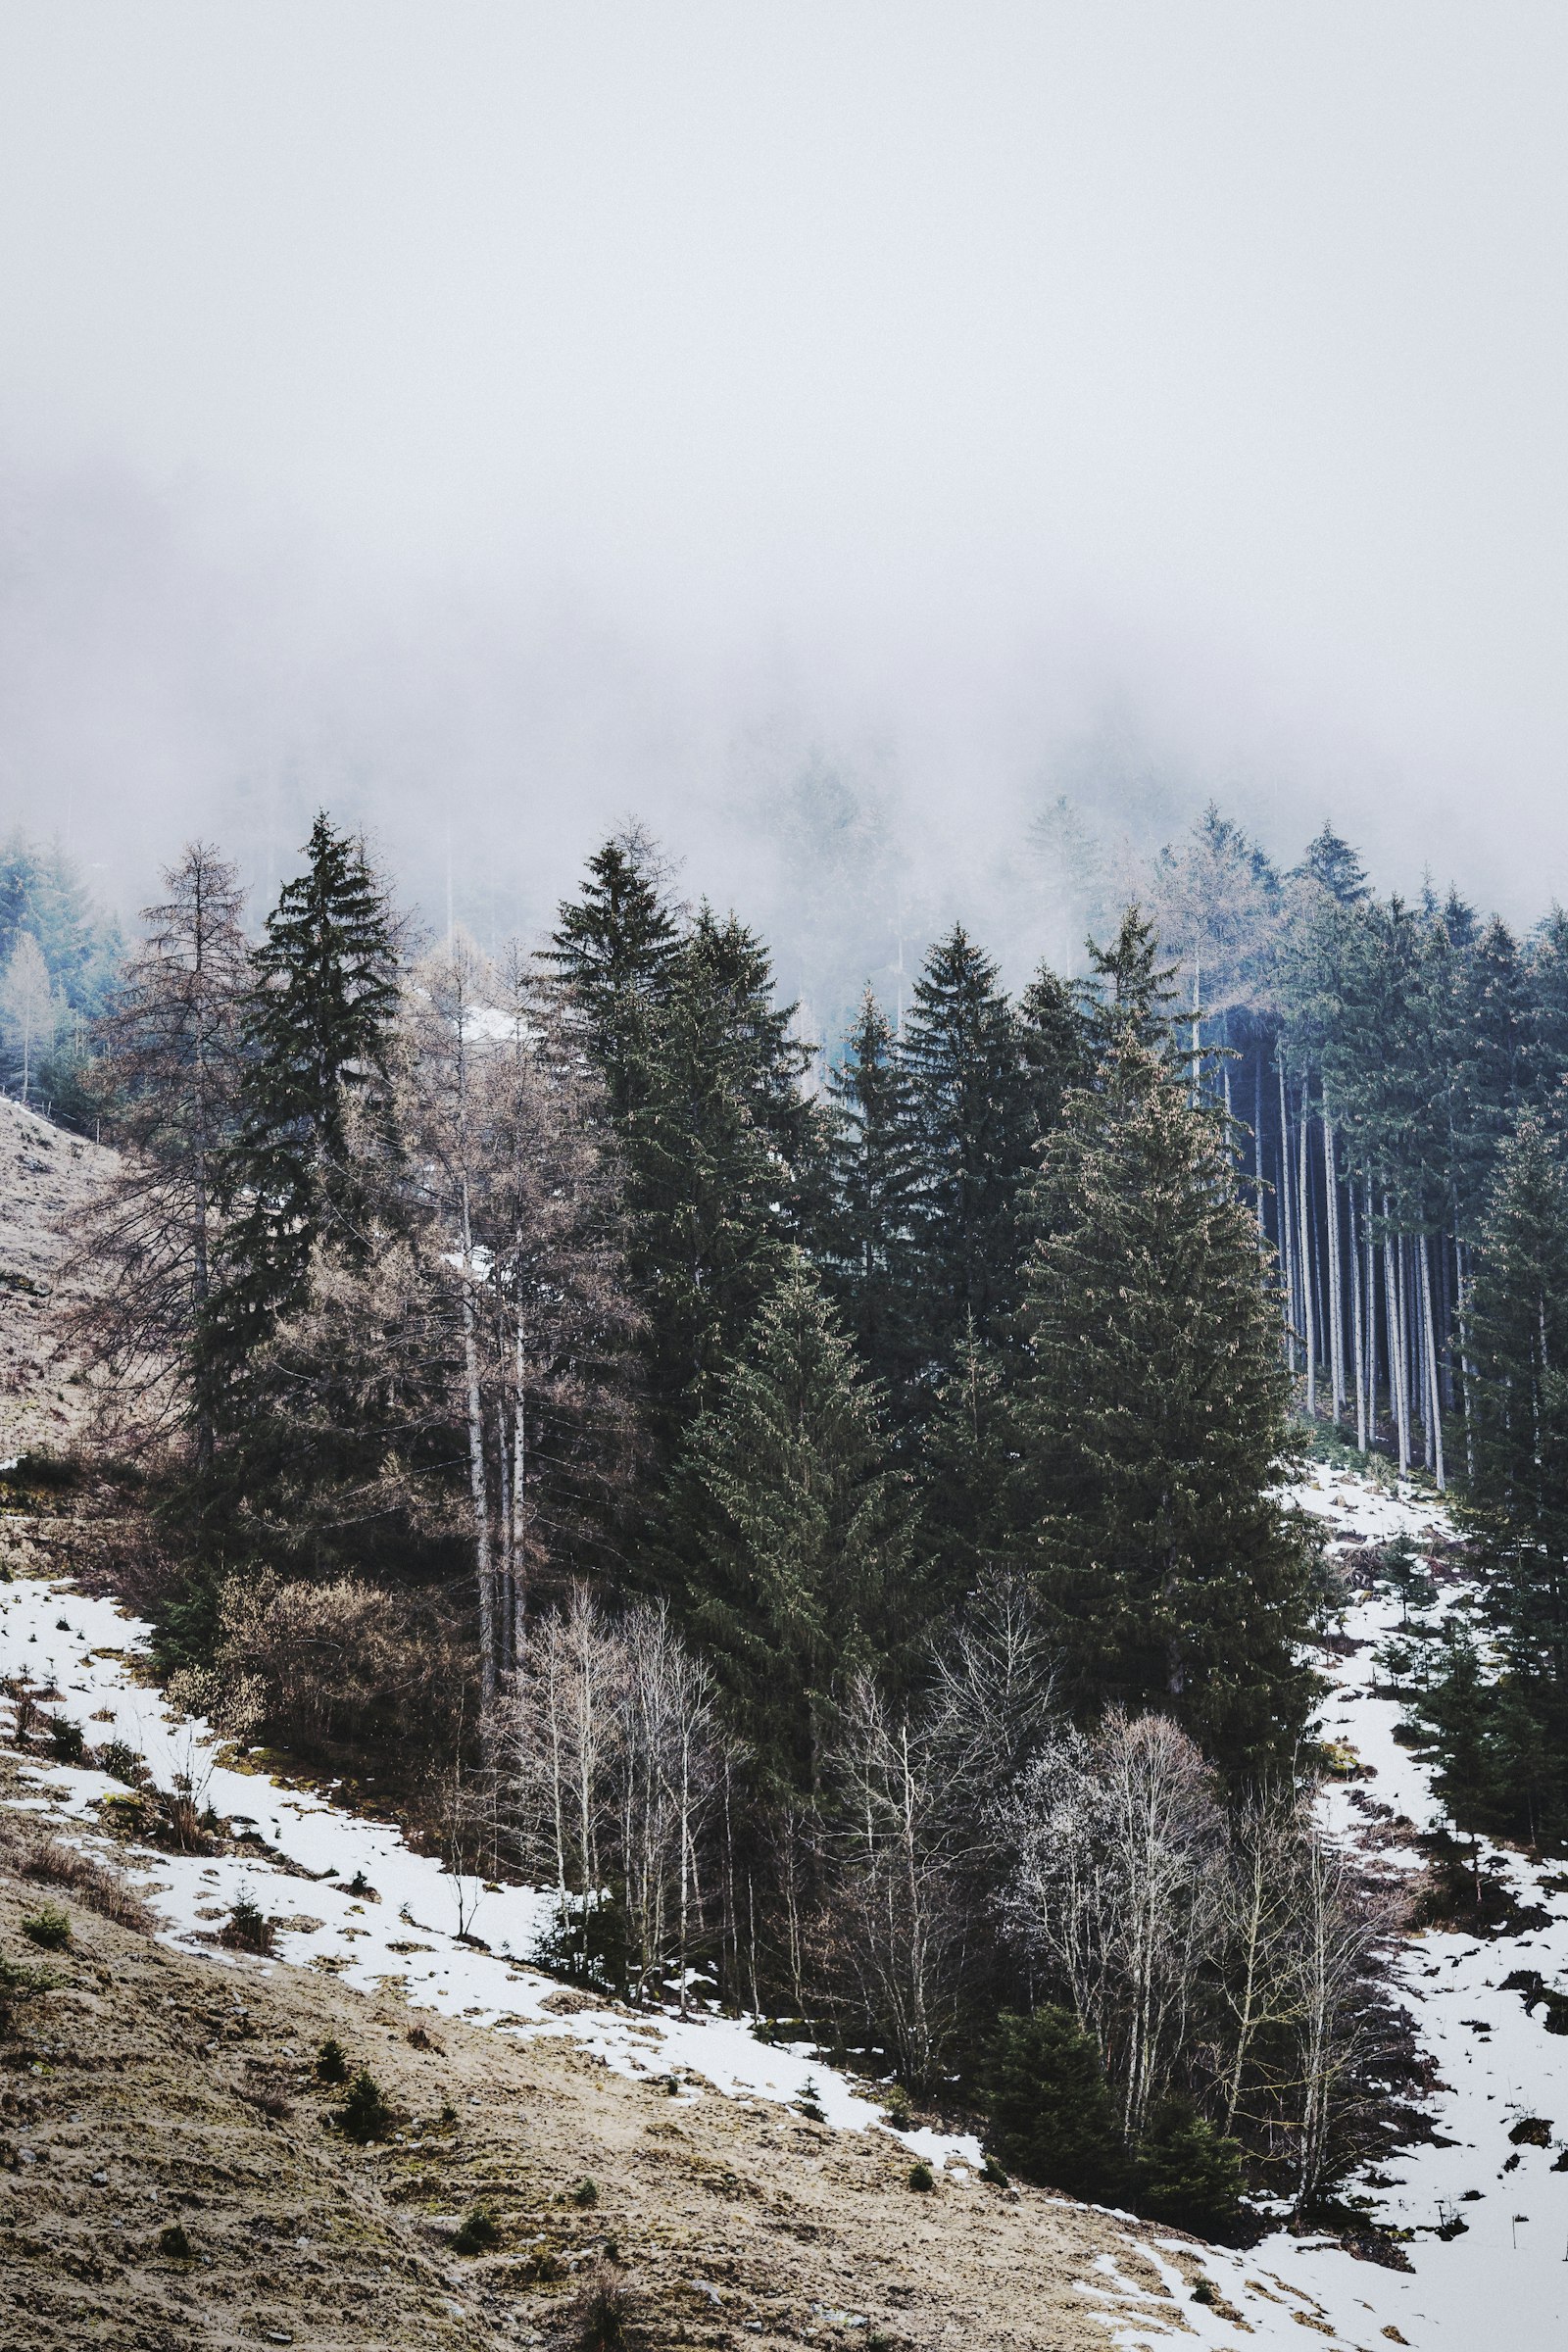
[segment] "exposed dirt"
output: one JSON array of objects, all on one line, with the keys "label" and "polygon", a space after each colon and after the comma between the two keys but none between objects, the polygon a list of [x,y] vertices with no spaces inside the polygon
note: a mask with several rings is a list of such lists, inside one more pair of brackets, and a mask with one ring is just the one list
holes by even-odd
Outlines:
[{"label": "exposed dirt", "polygon": [[[1076,2285],[1102,2248],[1157,2294],[1158,2276],[1136,2255],[1136,2231],[1038,2193],[975,2185],[911,2191],[907,2150],[884,2133],[846,2134],[709,2092],[693,2104],[619,2076],[563,2040],[524,2041],[429,2018],[265,1960],[189,1958],[50,1891],[73,1922],[69,1947],[36,1952],[20,1928],[46,1889],[0,1874],[0,1950],[50,1969],[56,1988],[20,2006],[0,2052],[0,2346],[155,2352],[290,2342],[333,2352],[401,2346],[572,2342],[583,2280],[612,2248],[611,2275],[634,2290],[646,2345],[813,2344],[1086,2348],[1107,2340]],[[389,2139],[360,2148],[326,2128],[344,2095],[316,2082],[315,2053],[328,2035],[373,2076],[396,2117]],[[453,2250],[452,2230],[477,2205],[497,2222],[500,2245],[470,2257]],[[160,2232],[180,2225],[190,2256],[161,2251]],[[596,2201],[573,2201],[590,2179]]]},{"label": "exposed dirt", "polygon": [[47,1312],[59,1294],[73,1285],[71,1223],[117,1158],[114,1152],[61,1130],[8,1098],[0,1097],[0,1460],[33,1448],[70,1446],[91,1411],[90,1391],[71,1377],[73,1369]]}]

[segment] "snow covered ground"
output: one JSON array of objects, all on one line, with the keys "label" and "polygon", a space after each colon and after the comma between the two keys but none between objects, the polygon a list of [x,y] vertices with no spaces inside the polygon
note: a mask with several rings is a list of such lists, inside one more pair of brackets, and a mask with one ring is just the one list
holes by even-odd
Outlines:
[{"label": "snow covered ground", "polygon": [[[124,1740],[166,1789],[181,1775],[226,1823],[253,1828],[274,1859],[120,1851],[166,1922],[166,1940],[233,1964],[199,1938],[220,1924],[242,1889],[281,1924],[276,1948],[286,1963],[327,1969],[367,1990],[395,1978],[411,2002],[508,2033],[564,2033],[624,2072],[682,2076],[688,2099],[720,2094],[790,2103],[811,2084],[830,2124],[854,2132],[877,2126],[879,2101],[808,2051],[760,2042],[743,2020],[634,2014],[613,2006],[584,2006],[525,1962],[552,1911],[546,1893],[458,1882],[385,1824],[362,1818],[322,1794],[226,1765],[204,1724],[174,1718],[133,1670],[148,1629],[68,1586],[22,1579],[0,1589],[0,1674],[59,1689],[54,1708],[81,1726],[92,1745]],[[1443,2144],[1415,2146],[1393,2163],[1377,2195],[1386,2218],[1415,2230],[1409,2275],[1353,2259],[1337,2246],[1277,2234],[1248,2254],[1204,2251],[1214,2289],[1242,2318],[1192,2301],[1168,2247],[1157,2259],[1177,2305],[1139,2284],[1137,2256],[1149,2243],[1129,2237],[1127,2264],[1102,2254],[1086,2283],[1103,2303],[1108,2342],[1130,2348],[1171,2343],[1179,2331],[1207,2346],[1301,2345],[1300,2326],[1361,2352],[1388,2341],[1469,2352],[1506,2334],[1511,2352],[1544,2352],[1568,2340],[1568,2172],[1552,2169],[1568,2135],[1568,2036],[1547,2034],[1544,2009],[1499,1987],[1511,1970],[1534,1969],[1568,1991],[1568,1879],[1505,1853],[1490,1856],[1550,1923],[1534,1934],[1491,1941],[1432,1931],[1410,1939],[1399,1962],[1403,1985],[1444,2082],[1432,2114]],[[1354,1838],[1368,1827],[1354,1791],[1419,1830],[1439,1820],[1426,1770],[1393,1740],[1398,1706],[1372,1695],[1374,1647],[1398,1624],[1398,1604],[1380,1597],[1352,1609],[1346,1628],[1359,1647],[1337,1661],[1323,1729],[1354,1751],[1373,1778],[1335,1786],[1326,1800],[1335,1829]],[[1407,1531],[1420,1545],[1449,1532],[1442,1516],[1416,1494],[1319,1470],[1301,1492],[1339,1543]],[[101,1773],[38,1762],[27,1767],[28,1806],[82,1844],[102,1843],[96,1801],[122,1788]],[[970,2180],[981,2154],[974,2139],[914,2130],[902,2136],[958,2185]],[[1531,2117],[1550,2125],[1547,2147],[1510,2141],[1511,2127]],[[1428,2232],[1457,2215],[1467,2229],[1446,2242]],[[1417,1861],[1396,1841],[1384,1855]]]}]

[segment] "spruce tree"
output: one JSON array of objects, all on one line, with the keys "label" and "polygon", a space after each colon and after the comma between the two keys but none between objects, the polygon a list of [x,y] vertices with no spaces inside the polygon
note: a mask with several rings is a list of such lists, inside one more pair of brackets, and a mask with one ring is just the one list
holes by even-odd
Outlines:
[{"label": "spruce tree", "polygon": [[688,1534],[690,1616],[728,1690],[735,1722],[753,1751],[762,1787],[815,1792],[826,1708],[835,1683],[858,1666],[869,1666],[900,1642],[899,1584],[908,1548],[906,1494],[900,1476],[887,1466],[877,1397],[813,1270],[796,1253],[757,1315],[744,1348],[689,1433],[676,1481],[678,1514]]},{"label": "spruce tree", "polygon": [[934,1608],[958,1602],[979,1589],[988,1571],[1005,1556],[1009,1532],[1007,1513],[1016,1445],[1012,1377],[1017,1366],[1011,1354],[982,1342],[970,1324],[956,1349],[952,1363],[936,1384],[919,1429],[916,1465],[920,1497],[918,1544]]},{"label": "spruce tree", "polygon": [[611,1119],[622,1125],[645,1100],[649,1057],[662,998],[680,951],[680,927],[664,894],[664,872],[657,850],[642,829],[635,826],[612,838],[591,858],[579,897],[559,906],[557,930],[543,959],[558,974],[590,1062],[603,1081]]},{"label": "spruce tree", "polygon": [[981,1339],[1001,1339],[1009,1333],[1017,1310],[1023,1247],[1022,1191],[1032,1170],[1035,1124],[1017,1019],[998,984],[996,966],[957,926],[932,949],[915,986],[902,1053],[908,1079],[918,1179],[912,1233],[919,1354],[932,1366],[948,1363],[970,1323]]},{"label": "spruce tree", "polygon": [[868,988],[846,1045],[843,1067],[829,1073],[828,1090],[835,1116],[829,1154],[830,1199],[823,1231],[823,1256],[827,1282],[867,1367],[895,1397],[902,1396],[914,1368],[914,1274],[911,1259],[911,1226],[918,1173],[907,1075],[891,1025]]},{"label": "spruce tree", "polygon": [[1059,1120],[1067,1091],[1086,1080],[1086,1038],[1082,1012],[1073,987],[1043,962],[1018,1002],[1017,1022],[1025,1084],[1036,1139],[1051,1133]]},{"label": "spruce tree", "polygon": [[213,1344],[218,1357],[234,1372],[283,1315],[299,1310],[307,1300],[313,1250],[330,1236],[351,1261],[362,1252],[362,1191],[350,1147],[350,1124],[364,1124],[390,1150],[387,1098],[390,1038],[398,992],[397,927],[385,887],[369,865],[363,840],[335,830],[324,812],[315,819],[303,875],[284,885],[252,960],[252,986],[245,1016],[245,1058],[237,1129],[225,1171],[229,1212],[220,1294],[215,1304]]},{"label": "spruce tree", "polygon": [[1503,1148],[1484,1223],[1467,1339],[1475,1379],[1475,1471],[1472,1491],[1485,1577],[1486,1610],[1500,1651],[1504,1692],[1527,1710],[1539,1730],[1556,1786],[1548,1810],[1552,1827],[1568,1812],[1568,1189],[1559,1150],[1539,1114],[1528,1112]]},{"label": "spruce tree", "polygon": [[1253,1219],[1235,1190],[1227,1126],[1221,1114],[1190,1103],[1184,1066],[1145,1038],[1149,990],[1125,990],[1120,1034],[1110,1030],[1097,1091],[1076,1093],[1044,1154],[1039,1193],[1040,1236],[1028,1274],[1031,1370],[1018,1401],[1016,1491],[1022,1559],[1033,1565],[1076,1704],[1090,1714],[1111,1701],[1169,1709],[1218,1762],[1244,1774],[1288,1751],[1303,1723],[1311,1683],[1298,1656],[1310,1617],[1309,1548],[1298,1522],[1278,1500],[1279,1477],[1293,1455],[1288,1431],[1289,1383],[1278,1346],[1278,1304],[1265,1280]]},{"label": "spruce tree", "polygon": [[798,1085],[811,1050],[789,1033],[794,1008],[773,1004],[771,964],[759,940],[733,917],[720,920],[705,905],[670,963],[650,1035],[638,1102],[621,1124],[629,1235],[626,1258],[643,1312],[649,1415],[660,1459],[668,1462],[681,1427],[711,1398],[712,1384],[739,1348],[759,1305],[779,1282],[795,1240],[816,1216],[822,1179],[823,1122]]},{"label": "spruce tree", "polygon": [[1004,2013],[999,2019],[982,2084],[989,2112],[986,2149],[1005,2167],[1036,2182],[1081,2198],[1112,2202],[1125,2191],[1129,2169],[1114,2099],[1098,2046],[1068,2010],[1048,2003],[1027,2017]]}]

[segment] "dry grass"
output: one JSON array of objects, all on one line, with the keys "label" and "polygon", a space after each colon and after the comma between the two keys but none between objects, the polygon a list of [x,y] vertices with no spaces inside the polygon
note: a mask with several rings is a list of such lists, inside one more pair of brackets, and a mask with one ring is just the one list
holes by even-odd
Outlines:
[{"label": "dry grass", "polygon": [[17,1816],[0,1813],[0,1860],[22,1880],[63,1888],[86,1908],[128,1929],[150,1935],[158,1925],[156,1917],[125,1877],[111,1866],[53,1838],[34,1834]]}]

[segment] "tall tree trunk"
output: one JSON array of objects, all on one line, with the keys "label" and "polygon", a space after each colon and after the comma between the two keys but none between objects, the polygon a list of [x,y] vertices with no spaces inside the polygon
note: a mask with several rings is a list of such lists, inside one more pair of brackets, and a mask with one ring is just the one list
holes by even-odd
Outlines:
[{"label": "tall tree trunk", "polygon": [[1260,1039],[1254,1041],[1253,1076],[1253,1157],[1256,1217],[1260,1239],[1266,1239],[1266,1223],[1263,1176],[1262,1116],[1262,1045]]},{"label": "tall tree trunk", "polygon": [[1442,1430],[1441,1401],[1427,1236],[1418,1237],[1423,1315],[1426,1347],[1430,1426],[1435,1478],[1440,1493],[1446,1491],[1446,1481]]},{"label": "tall tree trunk", "polygon": [[1309,1175],[1308,1135],[1308,1110],[1306,1083],[1303,1078],[1298,1151],[1299,1160],[1298,1194],[1299,1232],[1299,1253],[1302,1272],[1302,1333],[1305,1354],[1305,1401],[1308,1417],[1316,1414],[1316,1343],[1314,1307],[1315,1270],[1313,1260],[1308,1203]]},{"label": "tall tree trunk", "polygon": [[1348,1273],[1352,1322],[1351,1337],[1354,1362],[1357,1448],[1364,1455],[1368,1450],[1368,1422],[1366,1367],[1364,1346],[1362,1296],[1355,1192],[1352,1182],[1348,1189],[1348,1236],[1349,1260]]},{"label": "tall tree trunk", "polygon": [[1369,1173],[1364,1177],[1362,1230],[1364,1260],[1364,1305],[1366,1359],[1366,1382],[1369,1421],[1369,1440],[1375,1443],[1377,1424],[1377,1382],[1378,1366],[1377,1344],[1376,1249],[1374,1238],[1373,1196],[1371,1177]]},{"label": "tall tree trunk", "polygon": [[1347,1398],[1340,1221],[1340,1190],[1337,1177],[1334,1130],[1325,1094],[1322,1124],[1323,1131],[1327,1249],[1327,1273],[1330,1309],[1330,1339],[1334,1416],[1337,1426],[1346,1411]]},{"label": "tall tree trunk", "polygon": [[1467,1245],[1455,1239],[1458,1324],[1460,1335],[1460,1367],[1467,1479],[1473,1482],[1475,1474],[1475,1448],[1472,1391],[1472,1373],[1468,1350],[1469,1269]]},{"label": "tall tree trunk", "polygon": [[1276,1063],[1279,1085],[1280,1129],[1279,1161],[1281,1178],[1277,1211],[1281,1237],[1281,1255],[1285,1278],[1285,1318],[1288,1367],[1294,1375],[1297,1367],[1297,1335],[1298,1320],[1295,1267],[1293,1190],[1291,1180],[1291,1135],[1283,1067],[1276,1046]]},{"label": "tall tree trunk", "polygon": [[1396,1240],[1390,1229],[1390,1201],[1385,1193],[1383,1207],[1386,1238],[1383,1247],[1390,1375],[1391,1408],[1396,1431],[1398,1467],[1401,1475],[1407,1475],[1410,1468],[1410,1444],[1406,1390],[1404,1384],[1405,1362],[1399,1297],[1400,1280]]},{"label": "tall tree trunk", "polygon": [[470,1493],[474,1532],[475,1572],[477,1584],[482,1701],[487,1711],[492,1706],[497,1689],[494,1576],[491,1522],[476,1335],[476,1317],[470,1273],[466,1264],[463,1295],[463,1317]]}]

